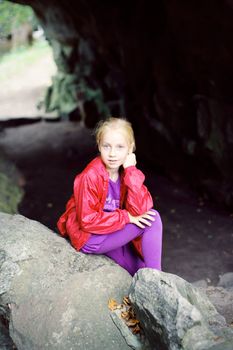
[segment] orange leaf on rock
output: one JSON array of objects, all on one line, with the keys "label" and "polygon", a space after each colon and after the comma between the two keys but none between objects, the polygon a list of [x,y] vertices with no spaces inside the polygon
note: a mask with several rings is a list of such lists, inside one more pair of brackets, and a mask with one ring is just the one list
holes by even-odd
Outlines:
[{"label": "orange leaf on rock", "polygon": [[135,319],[131,319],[126,322],[127,326],[131,327],[136,326],[139,322],[139,320]]},{"label": "orange leaf on rock", "polygon": [[121,317],[126,320],[129,320],[130,316],[128,311],[124,311],[126,312],[121,312]]},{"label": "orange leaf on rock", "polygon": [[123,303],[126,305],[131,305],[130,301],[128,296],[124,296],[126,297],[123,297]]},{"label": "orange leaf on rock", "polygon": [[108,304],[108,308],[112,311],[116,309],[118,305],[115,299],[109,299]]},{"label": "orange leaf on rock", "polygon": [[128,296],[124,296],[123,299],[122,304],[118,304],[115,299],[109,299],[108,304],[108,308],[112,311],[117,310],[121,310],[121,317],[134,335],[135,334],[141,333],[140,322],[136,317],[136,314],[131,304],[130,300]]},{"label": "orange leaf on rock", "polygon": [[141,330],[138,324],[132,329],[134,330],[132,330],[134,334],[136,334],[140,333]]},{"label": "orange leaf on rock", "polygon": [[130,316],[130,318],[136,318],[136,315],[132,307],[130,307],[128,311]]}]

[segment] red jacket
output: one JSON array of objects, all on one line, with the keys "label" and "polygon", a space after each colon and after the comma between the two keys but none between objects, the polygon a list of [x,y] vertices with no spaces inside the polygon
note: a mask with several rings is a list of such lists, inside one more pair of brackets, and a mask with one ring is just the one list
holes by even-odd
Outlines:
[{"label": "red jacket", "polygon": [[[144,174],[133,165],[123,170],[121,174],[121,182],[120,209],[110,212],[104,212],[103,210],[108,190],[109,175],[100,157],[97,157],[89,163],[85,169],[81,173],[76,176],[74,183],[74,189],[73,194],[67,203],[66,210],[59,219],[57,225],[61,235],[69,237],[73,246],[78,250],[82,248],[92,234],[108,234],[123,228],[129,221],[129,217],[127,211],[133,216],[137,216],[147,211],[153,207],[153,202],[150,194],[146,187],[143,183],[145,178]],[[133,241],[134,245],[141,255],[141,238],[139,237]]]}]

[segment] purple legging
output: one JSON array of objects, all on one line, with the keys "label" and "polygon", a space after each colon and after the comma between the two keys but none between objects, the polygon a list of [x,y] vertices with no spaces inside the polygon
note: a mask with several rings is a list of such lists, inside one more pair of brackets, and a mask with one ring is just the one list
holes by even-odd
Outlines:
[{"label": "purple legging", "polygon": [[[152,209],[156,214],[154,217],[156,221],[150,221],[152,225],[144,228],[140,228],[134,224],[128,224],[122,229],[109,234],[99,235],[93,234],[82,248],[81,251],[87,254],[104,254],[112,259],[125,269],[133,276],[137,270],[144,267],[148,267],[161,270],[162,239],[162,224],[160,216],[157,211]],[[131,241],[142,234],[142,250],[144,261],[138,256],[132,245]]]}]

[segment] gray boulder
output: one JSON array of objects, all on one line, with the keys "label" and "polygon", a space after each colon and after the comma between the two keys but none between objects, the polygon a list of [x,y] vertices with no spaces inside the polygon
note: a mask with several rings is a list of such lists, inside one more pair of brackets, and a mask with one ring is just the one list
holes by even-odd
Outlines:
[{"label": "gray boulder", "polygon": [[58,350],[69,349],[109,349],[129,349],[129,347],[112,320],[108,307],[108,301],[111,297],[121,301],[123,296],[127,295],[132,278],[127,272],[106,257],[100,256],[88,256],[74,250],[68,242],[41,224],[19,215],[12,215],[0,213],[0,316],[9,321],[10,336],[19,350],[54,349]]},{"label": "gray boulder", "polygon": [[224,316],[228,324],[233,324],[233,272],[229,272],[219,276],[219,281],[217,286],[208,285],[207,280],[201,280],[191,283],[196,287],[200,288],[201,292],[206,294],[209,299],[213,304],[219,313]]},{"label": "gray boulder", "polygon": [[151,349],[160,350],[220,350],[232,350],[233,338],[233,330],[227,326],[225,319],[217,311],[209,299],[196,288],[189,283],[178,276],[150,269],[142,269],[134,276],[129,295],[138,316],[140,320]]},{"label": "gray boulder", "polygon": [[219,279],[218,286],[229,289],[233,289],[233,272],[229,272],[219,276]]},{"label": "gray boulder", "polygon": [[[204,292],[220,314],[223,315],[227,322],[229,324],[233,323],[233,288],[226,289],[222,287],[209,286],[209,287],[201,290]],[[232,348],[233,350],[233,345]]]}]

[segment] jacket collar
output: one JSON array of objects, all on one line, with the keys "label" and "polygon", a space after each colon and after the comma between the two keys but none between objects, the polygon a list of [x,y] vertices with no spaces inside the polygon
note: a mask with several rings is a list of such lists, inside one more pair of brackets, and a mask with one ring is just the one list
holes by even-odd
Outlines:
[{"label": "jacket collar", "polygon": [[[109,174],[100,156],[98,156],[95,158],[88,164],[87,169],[89,169],[89,167],[94,168],[95,168],[98,173],[103,177],[105,181],[109,181]],[[120,177],[122,180],[124,173],[123,169],[120,169]]]},{"label": "jacket collar", "polygon": [[92,160],[88,165],[86,168],[88,170],[90,168],[95,168],[98,173],[99,174],[105,179],[103,180],[107,180],[109,179],[109,175],[103,162],[100,156],[98,156]]}]

